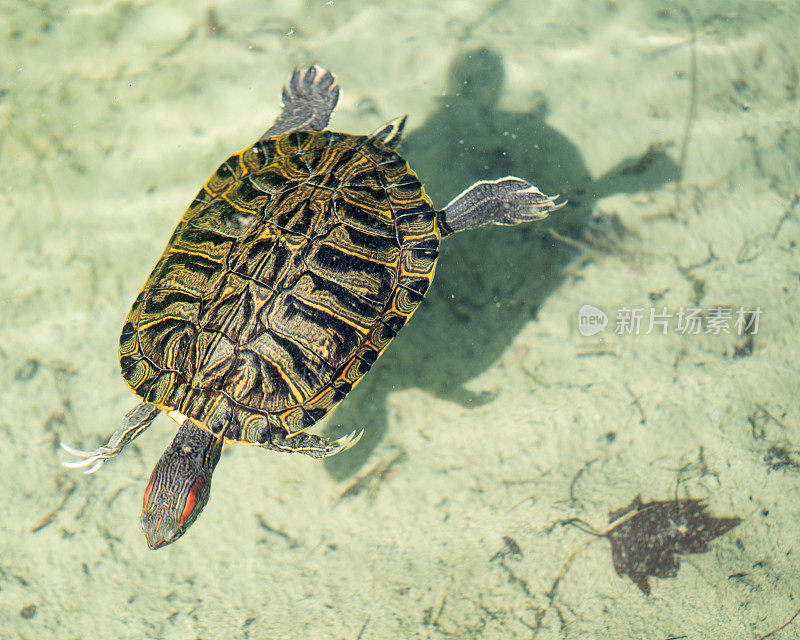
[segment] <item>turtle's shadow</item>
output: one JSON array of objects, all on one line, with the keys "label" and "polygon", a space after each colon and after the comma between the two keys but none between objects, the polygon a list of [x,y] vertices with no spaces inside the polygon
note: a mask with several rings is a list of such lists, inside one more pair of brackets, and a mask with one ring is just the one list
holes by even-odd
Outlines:
[{"label": "turtle's shadow", "polygon": [[[424,125],[405,136],[399,150],[418,174],[438,209],[476,180],[515,175],[530,180],[546,194],[559,194],[570,202],[549,221],[509,228],[486,227],[444,240],[434,282],[419,310],[360,384],[327,421],[325,436],[338,437],[358,426],[366,430],[355,448],[324,461],[331,477],[341,480],[355,473],[384,438],[388,428],[387,399],[390,392],[412,386],[465,406],[486,401],[461,386],[494,363],[559,282],[563,270],[576,253],[547,235],[547,227],[557,227],[561,233],[575,233],[589,221],[596,199],[609,195],[653,189],[678,178],[678,167],[666,154],[648,148],[640,158],[625,159],[604,177],[593,180],[576,145],[546,123],[547,108],[543,98],[530,113],[503,112],[496,107],[503,85],[502,60],[497,54],[484,49],[465,54],[452,67],[450,86],[438,109]],[[437,425],[420,425],[431,430]]]}]

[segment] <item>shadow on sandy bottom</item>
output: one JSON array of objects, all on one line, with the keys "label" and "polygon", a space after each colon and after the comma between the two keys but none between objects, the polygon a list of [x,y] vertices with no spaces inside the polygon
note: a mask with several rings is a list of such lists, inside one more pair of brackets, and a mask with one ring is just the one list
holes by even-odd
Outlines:
[{"label": "shadow on sandy bottom", "polygon": [[504,81],[501,56],[483,48],[465,55],[453,64],[447,95],[441,99],[439,109],[421,127],[406,134],[399,150],[419,176],[436,207],[441,207],[474,181],[514,175],[530,180],[546,194],[559,194],[570,202],[549,221],[517,227],[486,227],[444,240],[434,282],[419,310],[356,389],[331,416],[324,435],[336,438],[358,426],[366,429],[361,441],[351,450],[325,461],[327,472],[336,479],[344,479],[357,471],[385,436],[388,426],[387,395],[394,390],[416,387],[467,407],[488,399],[469,392],[461,386],[494,363],[559,282],[564,269],[575,256],[574,249],[553,240],[546,230],[553,227],[563,234],[576,235],[588,222],[598,197],[655,189],[679,176],[678,166],[662,150],[650,146],[640,157],[623,160],[605,176],[593,181],[578,148],[563,134],[546,124],[547,106],[543,98],[530,113],[514,113],[497,109]]}]

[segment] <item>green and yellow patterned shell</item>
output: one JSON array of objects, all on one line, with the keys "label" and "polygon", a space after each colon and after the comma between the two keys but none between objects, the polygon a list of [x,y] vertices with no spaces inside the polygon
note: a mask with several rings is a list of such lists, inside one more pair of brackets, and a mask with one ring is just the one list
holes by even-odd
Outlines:
[{"label": "green and yellow patterned shell", "polygon": [[124,378],[138,396],[163,409],[179,411],[200,426],[233,442],[266,444],[274,434],[286,435],[305,430],[333,409],[361,379],[420,304],[433,276],[440,238],[436,214],[415,174],[397,153],[370,137],[322,131],[293,133],[261,141],[226,160],[202,188],[185,213],[127,317],[120,339],[120,362]]}]

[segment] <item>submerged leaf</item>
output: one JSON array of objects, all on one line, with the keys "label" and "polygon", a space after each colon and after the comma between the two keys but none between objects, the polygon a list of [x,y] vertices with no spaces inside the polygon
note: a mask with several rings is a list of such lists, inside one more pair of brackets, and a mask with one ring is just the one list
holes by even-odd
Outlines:
[{"label": "submerged leaf", "polygon": [[679,561],[675,554],[701,553],[707,551],[707,543],[725,533],[740,523],[740,518],[716,518],[705,513],[705,506],[701,500],[686,499],[643,503],[638,495],[629,505],[609,514],[611,527],[606,533],[612,544],[612,559],[616,572],[622,577],[625,573],[645,594],[650,595],[648,576],[663,578],[674,577],[677,573]]}]

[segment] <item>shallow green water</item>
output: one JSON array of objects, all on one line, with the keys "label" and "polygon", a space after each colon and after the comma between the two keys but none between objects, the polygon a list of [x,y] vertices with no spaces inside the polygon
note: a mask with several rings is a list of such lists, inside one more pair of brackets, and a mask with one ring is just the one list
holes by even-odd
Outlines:
[{"label": "shallow green water", "polygon": [[[646,2],[453,2],[419,2],[21,3],[0,3],[0,440],[4,516],[0,536],[0,638],[725,638],[762,638],[791,638],[798,634],[800,441],[797,361],[800,218],[799,9],[793,2],[699,2],[691,6]],[[316,431],[331,437],[364,427],[359,446],[324,463],[243,447],[228,447],[218,468],[209,505],[191,531],[164,551],[150,552],[137,525],[143,491],[154,463],[175,433],[163,416],[118,458],[91,477],[64,468],[60,443],[97,448],[136,402],[118,373],[117,344],[123,319],[188,202],[224,157],[252,143],[278,115],[280,88],[294,67],[315,62],[334,71],[344,92],[330,128],[361,134],[407,112],[407,132],[400,148],[439,207],[476,180],[518,174],[570,203],[547,223],[470,232],[444,241],[434,284],[421,308],[354,393]],[[676,576],[649,579],[649,596],[613,567],[610,538],[591,536],[639,494],[643,502],[703,498],[712,515],[742,522],[709,542],[707,553],[683,555]],[[585,304],[606,313],[606,329],[590,337],[578,315]],[[758,329],[742,336],[738,310],[760,313]]]}]

